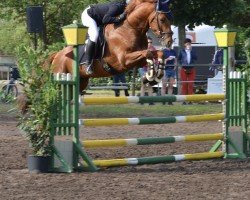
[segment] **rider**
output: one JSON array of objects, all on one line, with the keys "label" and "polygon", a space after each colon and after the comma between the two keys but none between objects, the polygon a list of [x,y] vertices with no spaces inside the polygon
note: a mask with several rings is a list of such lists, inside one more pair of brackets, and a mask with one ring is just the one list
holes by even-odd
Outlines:
[{"label": "rider", "polygon": [[122,22],[126,17],[125,9],[126,5],[126,2],[127,1],[123,0],[119,2],[112,2],[101,4],[92,5],[86,8],[83,12],[81,17],[83,25],[90,28],[88,30],[89,39],[86,45],[86,62],[79,64],[83,64],[87,65],[87,71],[88,75],[93,73],[92,67],[92,63],[95,51],[95,46],[98,38],[99,32],[99,27],[107,24],[118,23]]}]

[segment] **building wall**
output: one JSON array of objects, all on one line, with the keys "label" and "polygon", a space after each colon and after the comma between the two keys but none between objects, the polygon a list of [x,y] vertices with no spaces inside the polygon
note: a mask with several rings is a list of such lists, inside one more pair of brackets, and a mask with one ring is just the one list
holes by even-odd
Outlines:
[{"label": "building wall", "polygon": [[9,78],[10,66],[15,67],[16,67],[15,61],[14,57],[8,56],[0,55],[0,80],[8,80]]}]

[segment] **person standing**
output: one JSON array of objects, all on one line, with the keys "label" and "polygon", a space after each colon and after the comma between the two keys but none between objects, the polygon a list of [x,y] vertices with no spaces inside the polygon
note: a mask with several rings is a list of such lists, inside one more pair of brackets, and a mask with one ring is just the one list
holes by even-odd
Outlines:
[{"label": "person standing", "polygon": [[94,57],[95,49],[95,47],[99,34],[100,27],[106,25],[106,24],[119,23],[123,21],[126,17],[125,9],[126,5],[126,1],[124,0],[123,0],[119,2],[112,2],[100,4],[91,5],[84,10],[81,16],[82,24],[87,27],[88,27],[88,31],[89,39],[86,45],[86,62],[81,63],[79,63],[87,66],[87,70],[85,71],[89,74],[93,74],[92,63]]},{"label": "person standing", "polygon": [[[165,96],[166,92],[166,88],[168,84],[168,95],[172,95],[173,93],[173,85],[175,81],[176,75],[177,57],[175,50],[172,49],[168,47],[167,47],[162,50],[164,55],[164,61],[165,65],[164,69],[164,76],[162,80],[161,96]],[[172,102],[168,102],[168,105],[173,105],[173,103]]]},{"label": "person standing", "polygon": [[219,49],[215,51],[212,62],[212,67],[210,67],[210,70],[213,70],[215,75],[217,75],[218,71],[218,69],[222,67],[223,66],[217,66],[219,65],[223,65],[223,49]]},{"label": "person standing", "polygon": [[[128,87],[127,82],[126,84],[126,80],[125,73],[120,73],[113,76],[113,82],[115,87],[124,86],[124,87]],[[115,96],[118,97],[120,96],[120,89],[114,89],[115,93]],[[129,96],[129,94],[128,89],[124,89],[124,92],[125,96]]]},{"label": "person standing", "polygon": [[[191,43],[191,41],[188,37],[184,42],[184,49],[182,49],[179,53],[178,60],[181,66],[180,75],[180,80],[182,84],[181,94],[184,95],[189,95],[193,94],[194,90],[194,82],[196,74],[196,72],[194,66],[191,64],[194,64],[197,59],[197,56],[195,52],[192,48]],[[186,102],[183,102],[183,104],[186,104]]]}]

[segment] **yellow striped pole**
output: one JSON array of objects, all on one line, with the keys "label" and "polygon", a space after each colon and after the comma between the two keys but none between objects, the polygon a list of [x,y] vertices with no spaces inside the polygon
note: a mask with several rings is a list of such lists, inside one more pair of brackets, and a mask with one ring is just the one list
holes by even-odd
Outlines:
[{"label": "yellow striped pole", "polygon": [[[208,159],[223,158],[224,154],[224,152],[220,151],[216,152],[208,152],[189,154],[181,154],[177,155],[159,156],[145,157],[137,158],[127,158],[117,159],[97,160],[93,160],[93,163],[98,167],[114,167],[119,166],[134,165],[153,164],[164,163],[180,161],[189,160],[203,160]],[[84,167],[87,163],[83,163]]]},{"label": "yellow striped pole", "polygon": [[105,96],[101,97],[81,97],[79,102],[85,105],[98,105],[117,104],[140,103],[164,102],[175,102],[192,101],[196,102],[203,101],[217,101],[226,99],[224,94],[212,94],[208,95],[204,94],[200,95],[199,94],[195,95],[177,95],[157,96],[146,96],[140,97],[136,96],[122,97],[109,97]]},{"label": "yellow striped pole", "polygon": [[136,145],[145,145],[158,144],[162,144],[178,142],[188,142],[218,140],[223,140],[223,134],[221,133],[217,133],[213,134],[204,134],[194,135],[178,136],[158,137],[139,138],[121,139],[114,139],[94,140],[86,140],[82,142],[85,149],[86,148],[93,148],[114,147],[118,147]]}]

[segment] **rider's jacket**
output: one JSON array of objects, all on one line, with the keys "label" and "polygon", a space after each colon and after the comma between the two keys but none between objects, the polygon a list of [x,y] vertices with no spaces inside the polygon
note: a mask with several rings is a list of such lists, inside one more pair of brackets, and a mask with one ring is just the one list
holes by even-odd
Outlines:
[{"label": "rider's jacket", "polygon": [[116,23],[117,23],[121,22],[124,18],[124,16],[122,17],[116,17],[118,16],[124,12],[126,4],[125,0],[124,2],[113,2],[102,4],[91,5],[87,12],[90,17],[96,21],[98,27],[99,26],[107,24]]}]

